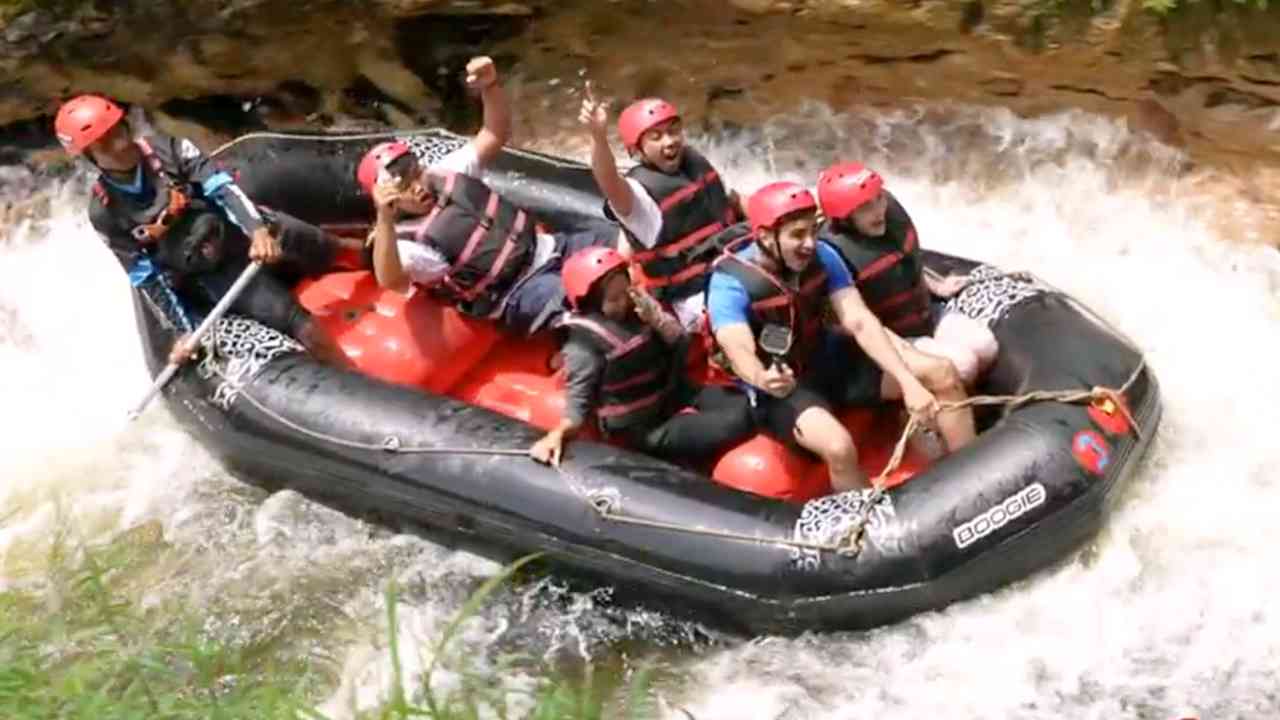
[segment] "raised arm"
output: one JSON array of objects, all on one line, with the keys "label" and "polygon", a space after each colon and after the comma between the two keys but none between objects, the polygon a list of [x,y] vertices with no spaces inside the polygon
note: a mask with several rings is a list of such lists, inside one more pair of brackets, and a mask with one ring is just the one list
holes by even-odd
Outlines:
[{"label": "raised arm", "polygon": [[634,199],[632,187],[619,172],[607,136],[607,102],[596,102],[589,81],[585,84],[584,97],[579,117],[580,122],[588,127],[592,140],[591,164],[593,177],[615,213],[621,217],[629,216],[633,208]]},{"label": "raised arm", "polygon": [[472,141],[479,165],[484,166],[492,162],[510,139],[511,131],[511,116],[510,105],[505,91],[499,82],[497,71],[492,59],[486,56],[472,58],[467,65],[466,84],[469,88],[480,92],[483,109],[483,126]]}]

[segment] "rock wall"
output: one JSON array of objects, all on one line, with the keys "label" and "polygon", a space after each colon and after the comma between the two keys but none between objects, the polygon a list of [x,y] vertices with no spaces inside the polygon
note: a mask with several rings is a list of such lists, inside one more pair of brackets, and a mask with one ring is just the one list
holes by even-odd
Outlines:
[{"label": "rock wall", "polygon": [[255,128],[347,127],[442,123],[465,130],[479,120],[460,83],[460,68],[473,52],[494,54],[520,100],[521,132],[535,132],[573,122],[579,78],[589,77],[620,100],[651,93],[667,95],[708,124],[743,123],[795,108],[799,98],[814,97],[839,109],[859,105],[893,106],[924,100],[1003,105],[1025,115],[1076,107],[1120,117],[1212,165],[1245,171],[1259,163],[1280,166],[1280,12],[1227,2],[1183,2],[1183,8],[1163,17],[1144,9],[1138,0],[645,0],[260,0],[13,0],[0,6],[0,120],[26,137],[46,124],[62,98],[89,89],[153,108],[163,122],[191,122],[220,137]]}]

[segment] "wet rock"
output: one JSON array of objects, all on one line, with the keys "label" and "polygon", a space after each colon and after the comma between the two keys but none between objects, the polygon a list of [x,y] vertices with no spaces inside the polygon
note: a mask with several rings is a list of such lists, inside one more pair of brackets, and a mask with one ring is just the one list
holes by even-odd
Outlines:
[{"label": "wet rock", "polygon": [[1144,98],[1134,103],[1134,110],[1131,120],[1131,126],[1136,130],[1148,132],[1162,142],[1175,147],[1184,147],[1185,143],[1177,117],[1153,98]]},{"label": "wet rock", "polygon": [[[1231,4],[1189,3],[1183,12],[1161,19],[1134,2],[1044,4],[1013,0],[728,0],[688,0],[676,11],[648,0],[525,0],[372,0],[358,5],[340,0],[185,0],[181,3],[129,3],[27,12],[0,23],[0,125],[53,113],[61,100],[74,92],[99,91],[154,108],[178,98],[228,97],[249,105],[236,127],[301,128],[322,123],[442,124],[468,131],[479,121],[478,106],[457,78],[467,56],[482,52],[496,57],[520,104],[518,128],[525,134],[565,128],[579,78],[585,74],[620,104],[640,95],[661,94],[706,117],[694,122],[706,127],[746,126],[793,109],[805,98],[825,100],[838,109],[944,101],[1006,106],[1023,115],[1074,107],[1118,117],[1216,163],[1228,156],[1280,162],[1270,118],[1280,104],[1280,15]],[[281,88],[290,82],[305,88],[303,101]],[[1178,131],[1171,131],[1162,112],[1174,114]]]},{"label": "wet rock", "polygon": [[980,82],[981,86],[994,96],[1010,97],[1020,95],[1024,87],[1024,82],[1019,76],[1007,73],[998,73]]}]

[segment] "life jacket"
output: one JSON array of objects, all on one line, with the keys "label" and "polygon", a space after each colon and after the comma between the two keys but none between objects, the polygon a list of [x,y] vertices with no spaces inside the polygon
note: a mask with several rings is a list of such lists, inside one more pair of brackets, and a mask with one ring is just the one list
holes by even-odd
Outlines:
[{"label": "life jacket", "polygon": [[639,250],[632,257],[644,270],[643,284],[659,299],[669,303],[703,290],[711,265],[721,253],[728,238],[721,235],[722,231],[741,220],[717,172],[701,154],[686,147],[680,168],[676,174],[664,173],[642,164],[628,170],[627,176],[638,181],[657,204],[662,213],[662,226],[653,248]]},{"label": "life jacket", "polygon": [[470,315],[488,316],[523,272],[533,257],[535,246],[534,223],[525,211],[507,201],[480,180],[461,173],[427,174],[427,186],[435,198],[435,206],[414,229],[414,240],[434,246],[451,265],[440,282],[431,287],[433,294]]},{"label": "life jacket", "polygon": [[609,433],[653,424],[663,411],[672,376],[671,352],[655,335],[654,331],[634,316],[625,324],[612,320],[599,313],[583,314],[571,313],[560,322],[568,329],[571,341],[576,339],[596,348],[606,358],[595,415],[602,430]]},{"label": "life jacket", "polygon": [[206,201],[201,199],[191,199],[185,210],[152,247],[148,249],[159,265],[176,273],[179,278],[207,273],[217,270],[230,259],[248,257],[249,239]]},{"label": "life jacket", "polygon": [[[128,213],[128,217],[122,217],[119,212],[113,214],[123,222],[123,227],[141,247],[154,246],[190,207],[192,195],[188,186],[166,167],[164,162],[145,137],[134,140],[153,175],[156,186],[152,201],[138,211]],[[92,187],[93,193],[105,208],[110,205],[110,196],[100,177]]]},{"label": "life jacket", "polygon": [[837,229],[827,220],[819,230],[819,238],[836,248],[855,275],[856,286],[866,305],[880,320],[883,325],[902,337],[928,336],[932,331],[929,293],[922,274],[922,263],[917,232],[905,210],[893,196],[887,193],[889,202],[886,214],[886,230],[882,237],[869,238],[847,224]]},{"label": "life jacket", "polygon": [[[792,332],[792,342],[785,361],[798,374],[804,371],[822,336],[823,312],[827,302],[826,286],[828,277],[826,271],[816,259],[799,275],[788,273],[786,277],[766,269],[753,259],[747,259],[736,253],[726,252],[714,264],[716,270],[727,273],[743,284],[750,302],[749,324],[754,336],[758,337],[766,324],[778,324],[786,327]],[[718,348],[711,360],[726,370],[733,370],[722,350]],[[772,364],[774,359],[757,346],[757,356],[766,367]]]}]

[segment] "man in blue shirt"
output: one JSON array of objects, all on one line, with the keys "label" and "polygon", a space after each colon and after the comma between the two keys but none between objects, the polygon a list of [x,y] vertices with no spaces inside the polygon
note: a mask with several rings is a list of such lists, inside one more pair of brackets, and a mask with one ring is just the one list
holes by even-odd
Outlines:
[{"label": "man in blue shirt", "polygon": [[[709,282],[707,304],[711,328],[722,359],[751,396],[760,423],[772,436],[814,452],[827,463],[834,490],[841,491],[867,486],[867,478],[858,466],[856,449],[849,433],[832,412],[832,405],[872,404],[882,400],[902,398],[909,409],[933,420],[939,400],[956,401],[966,397],[955,368],[945,361],[907,348],[901,354],[885,329],[862,301],[846,265],[832,247],[816,240],[816,203],[811,193],[797,183],[779,182],[762,187],[747,203],[747,215],[754,242],[742,250],[722,256]],[[951,451],[969,443],[975,436],[971,411],[952,410],[937,416],[938,426]],[[780,326],[790,333],[790,346],[766,352],[758,341],[769,326]],[[829,302],[841,333],[828,334],[823,327],[824,309]],[[848,352],[849,339],[850,335],[863,352],[855,357]]]}]

